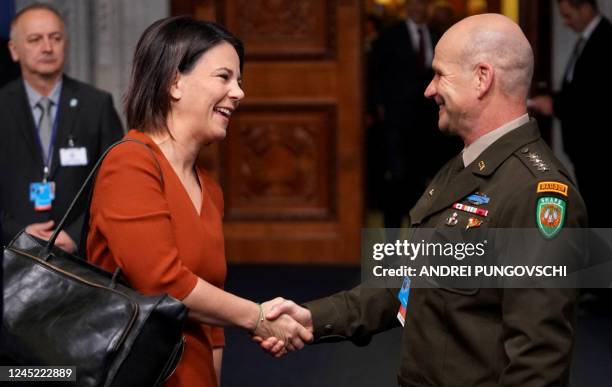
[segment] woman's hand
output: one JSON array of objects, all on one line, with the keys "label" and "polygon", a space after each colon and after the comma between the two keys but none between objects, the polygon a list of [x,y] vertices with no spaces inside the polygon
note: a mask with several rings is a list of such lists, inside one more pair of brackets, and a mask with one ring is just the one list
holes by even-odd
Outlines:
[{"label": "woman's hand", "polygon": [[303,348],[305,343],[309,343],[313,340],[312,327],[312,321],[310,313],[307,309],[300,307],[291,301],[281,298],[277,298],[262,304],[262,307],[265,318],[261,321],[254,333],[254,341],[260,344],[262,348],[275,357],[283,356],[286,352],[286,350],[295,351]]}]

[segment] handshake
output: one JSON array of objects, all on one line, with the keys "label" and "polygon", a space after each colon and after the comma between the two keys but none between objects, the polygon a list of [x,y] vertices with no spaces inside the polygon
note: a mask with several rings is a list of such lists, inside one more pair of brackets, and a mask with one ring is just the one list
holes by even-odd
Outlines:
[{"label": "handshake", "polygon": [[309,310],[298,305],[291,301],[279,297],[261,304],[261,315],[252,333],[252,338],[254,342],[258,343],[263,350],[275,357],[281,357],[289,351],[296,351],[303,348],[305,343],[309,343],[313,341],[313,329],[312,316]]}]

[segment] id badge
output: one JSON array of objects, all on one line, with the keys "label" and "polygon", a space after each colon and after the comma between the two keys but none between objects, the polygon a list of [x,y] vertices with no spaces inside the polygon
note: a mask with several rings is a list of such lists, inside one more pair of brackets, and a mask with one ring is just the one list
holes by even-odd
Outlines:
[{"label": "id badge", "polygon": [[55,182],[37,182],[30,184],[30,199],[34,204],[34,209],[39,212],[51,210],[52,206],[52,202],[55,198]]},{"label": "id badge", "polygon": [[87,147],[69,147],[67,148],[59,148],[60,161],[60,165],[65,167],[70,166],[84,166],[88,165]]},{"label": "id badge", "polygon": [[411,279],[406,275],[403,282],[399,292],[397,296],[401,304],[397,314],[397,318],[401,325],[404,326],[406,317],[407,307],[409,296]]}]

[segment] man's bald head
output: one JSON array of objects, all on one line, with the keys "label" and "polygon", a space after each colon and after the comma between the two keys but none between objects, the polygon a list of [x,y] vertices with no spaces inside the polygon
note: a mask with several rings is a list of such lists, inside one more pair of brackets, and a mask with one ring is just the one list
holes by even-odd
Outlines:
[{"label": "man's bald head", "polygon": [[532,49],[527,39],[518,25],[510,19],[502,15],[496,14],[483,14],[469,17],[455,24],[444,34],[439,43],[440,49],[453,49],[456,56],[456,60],[465,67],[471,69],[479,63],[484,62],[490,64],[496,72],[496,78],[500,91],[508,97],[525,99],[528,94],[533,74],[534,59]]}]

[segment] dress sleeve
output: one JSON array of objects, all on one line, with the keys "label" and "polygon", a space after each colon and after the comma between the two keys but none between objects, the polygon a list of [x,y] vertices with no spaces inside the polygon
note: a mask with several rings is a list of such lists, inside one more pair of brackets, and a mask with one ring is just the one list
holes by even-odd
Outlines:
[{"label": "dress sleeve", "polygon": [[164,192],[158,164],[149,150],[139,143],[125,143],[117,147],[108,155],[101,168],[96,182],[92,204],[92,221],[96,223],[106,240],[110,253],[128,281],[138,290],[146,294],[155,294],[166,293],[178,299],[184,299],[195,287],[198,277],[184,265],[179,257],[169,208]]},{"label": "dress sleeve", "polygon": [[213,326],[211,331],[212,333],[212,344],[213,348],[221,348],[225,347],[225,341],[224,328],[220,327]]}]

